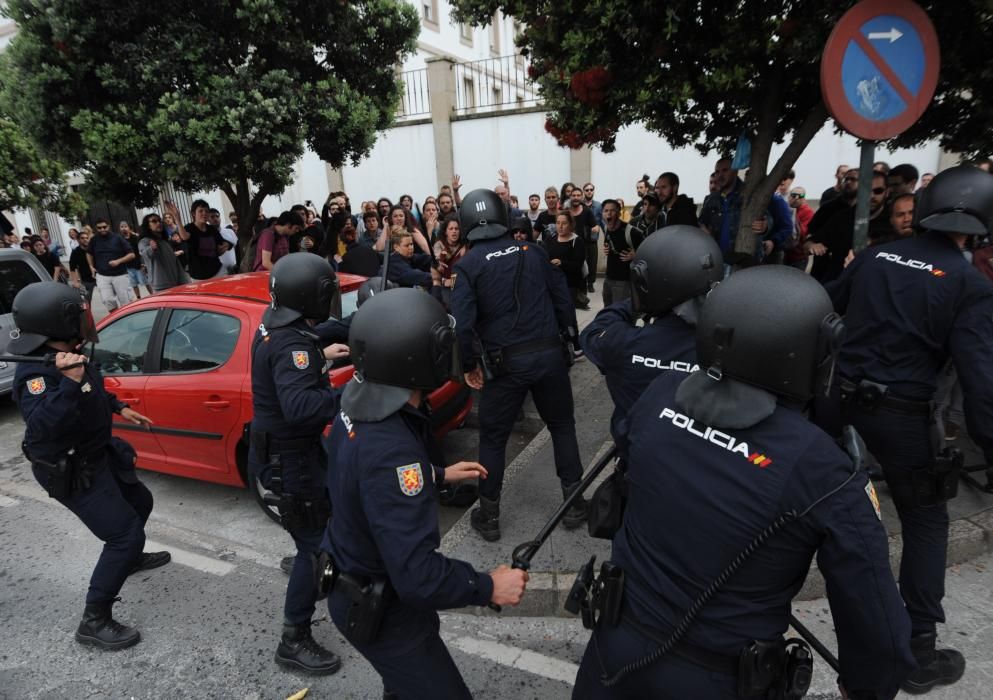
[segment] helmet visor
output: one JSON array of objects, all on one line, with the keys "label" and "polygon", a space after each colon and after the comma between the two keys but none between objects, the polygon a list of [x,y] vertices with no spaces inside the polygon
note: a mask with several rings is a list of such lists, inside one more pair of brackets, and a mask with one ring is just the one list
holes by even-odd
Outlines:
[{"label": "helmet visor", "polygon": [[449,380],[462,381],[463,374],[458,342],[455,330],[456,322],[454,316],[448,315],[446,323],[438,323],[432,329],[432,354],[434,362],[434,373],[437,387]]}]

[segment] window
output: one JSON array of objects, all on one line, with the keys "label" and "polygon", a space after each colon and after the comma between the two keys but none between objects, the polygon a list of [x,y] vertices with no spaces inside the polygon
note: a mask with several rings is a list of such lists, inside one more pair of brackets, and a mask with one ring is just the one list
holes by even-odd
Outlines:
[{"label": "window", "polygon": [[489,28],[490,46],[491,53],[495,55],[500,55],[500,17],[499,12],[493,14],[492,21]]},{"label": "window", "polygon": [[99,332],[99,340],[93,349],[92,360],[99,364],[104,374],[139,374],[143,372],[148,345],[158,310],[148,310],[130,314],[111,323]]},{"label": "window", "polygon": [[338,318],[345,319],[356,311],[358,307],[358,292],[356,289],[355,291],[347,292],[341,295],[340,302],[341,308]]},{"label": "window", "polygon": [[25,260],[13,259],[0,259],[0,314],[11,314],[14,297],[24,286],[40,281],[39,275]]},{"label": "window", "polygon": [[212,370],[224,364],[231,355],[237,343],[241,325],[239,321],[233,317],[222,314],[192,309],[176,309],[172,312],[166,331],[162,355],[161,372],[184,372]]},{"label": "window", "polygon": [[421,6],[423,23],[436,30],[438,30],[438,15],[437,0],[421,0]]},{"label": "window", "polygon": [[465,77],[463,81],[463,90],[465,98],[464,103],[465,108],[476,108],[476,98],[473,79],[469,77]]},{"label": "window", "polygon": [[471,27],[464,23],[459,23],[459,31],[460,41],[467,46],[473,46],[473,31]]}]

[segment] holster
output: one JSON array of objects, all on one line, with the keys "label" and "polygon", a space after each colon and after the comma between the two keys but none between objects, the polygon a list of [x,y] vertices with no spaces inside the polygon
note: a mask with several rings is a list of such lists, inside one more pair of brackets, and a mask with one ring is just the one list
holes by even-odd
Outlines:
[{"label": "holster", "polygon": [[963,454],[956,447],[945,447],[933,459],[931,467],[911,471],[909,480],[887,480],[894,501],[898,506],[921,507],[940,505],[955,497],[957,493],[960,474],[964,461]]},{"label": "holster", "polygon": [[44,460],[29,454],[26,444],[22,443],[22,451],[34,468],[44,476],[45,486],[46,491],[51,498],[62,501],[68,498],[75,492],[85,490],[92,485],[94,471],[88,464],[79,462],[72,450],[61,456],[54,462]]},{"label": "holster", "polygon": [[619,462],[612,473],[598,486],[592,495],[589,505],[587,526],[590,537],[612,540],[621,525],[627,498],[627,484],[622,462]]},{"label": "holster", "polygon": [[311,499],[296,495],[284,493],[278,496],[279,501],[275,504],[280,514],[282,526],[288,531],[321,529],[326,527],[331,514],[330,505],[326,498]]},{"label": "holster", "polygon": [[334,583],[334,589],[338,590],[348,597],[350,602],[346,615],[346,634],[353,641],[361,643],[372,643],[377,637],[388,605],[395,593],[387,578],[354,576],[346,573],[339,573]]},{"label": "holster", "polygon": [[763,697],[769,700],[798,700],[804,696],[809,688],[812,677],[813,658],[809,646],[801,640],[795,639],[785,640],[781,639],[772,641],[754,641],[744,647],[739,656],[737,680],[737,695],[742,698]]},{"label": "holster", "polygon": [[283,469],[279,451],[283,449],[302,450],[312,445],[313,441],[304,438],[287,441],[279,441],[274,439],[267,433],[260,431],[251,431],[251,446],[257,459],[268,466],[270,477],[269,489],[272,493],[266,495],[264,499],[267,504],[276,507],[280,515],[280,524],[288,531],[324,528],[331,514],[330,504],[326,497],[310,498],[301,495],[285,493],[283,486]]},{"label": "holster", "polygon": [[584,628],[593,629],[599,622],[614,628],[620,621],[625,577],[623,569],[609,561],[603,562],[598,576],[594,577],[593,570],[596,557],[592,557],[579,571],[565,603],[565,609],[573,614],[580,613]]}]

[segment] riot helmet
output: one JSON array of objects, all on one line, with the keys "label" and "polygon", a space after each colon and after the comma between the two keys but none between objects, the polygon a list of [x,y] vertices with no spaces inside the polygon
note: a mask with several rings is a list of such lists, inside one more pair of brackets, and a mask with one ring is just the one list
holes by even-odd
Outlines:
[{"label": "riot helmet", "polygon": [[463,199],[459,209],[459,221],[462,234],[470,243],[482,240],[495,239],[501,237],[508,231],[509,213],[506,203],[493,190],[477,189],[471,192]]},{"label": "riot helmet", "polygon": [[760,266],[736,272],[713,290],[704,303],[697,329],[697,349],[699,366],[715,381],[730,378],[758,387],[779,396],[806,402],[816,394],[826,392],[830,382],[835,355],[841,343],[844,328],[841,319],[834,311],[828,294],[817,281],[795,268],[784,266]]},{"label": "riot helmet", "polygon": [[630,276],[633,308],[636,313],[658,316],[689,300],[706,294],[723,279],[723,258],[719,247],[711,236],[697,227],[686,225],[674,225],[649,235],[638,248],[630,268]]},{"label": "riot helmet", "polygon": [[973,166],[961,165],[943,171],[936,175],[922,194],[915,210],[915,228],[968,235],[987,235],[993,220],[993,175]]},{"label": "riot helmet", "polygon": [[321,322],[328,319],[335,304],[339,288],[333,269],[323,257],[309,253],[299,252],[284,256],[277,261],[270,272],[269,287],[271,303],[263,316],[263,324],[268,328],[282,327],[300,318]]},{"label": "riot helmet", "polygon": [[408,399],[412,389],[434,390],[448,380],[463,378],[455,329],[455,321],[435,299],[422,291],[410,288],[396,288],[377,293],[365,302],[352,318],[348,344],[356,374],[343,391],[342,405],[347,414],[356,420],[380,420],[399,409]]},{"label": "riot helmet", "polygon": [[383,281],[381,277],[372,277],[363,282],[359,288],[357,294],[356,308],[360,307],[371,298],[382,291],[395,288],[398,286],[395,283],[387,280],[385,286],[385,290],[383,288]]},{"label": "riot helmet", "polygon": [[72,342],[96,342],[97,337],[89,307],[80,292],[64,284],[50,281],[32,283],[21,289],[14,298],[12,312],[15,329],[11,331],[7,350],[12,353],[20,354],[32,352],[50,340]]}]

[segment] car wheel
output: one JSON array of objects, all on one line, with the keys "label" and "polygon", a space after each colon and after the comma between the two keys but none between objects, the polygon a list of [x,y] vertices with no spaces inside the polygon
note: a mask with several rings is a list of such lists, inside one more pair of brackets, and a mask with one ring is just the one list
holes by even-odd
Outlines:
[{"label": "car wheel", "polygon": [[277,508],[273,505],[265,502],[265,495],[271,493],[262,484],[257,475],[253,474],[250,477],[251,481],[250,486],[260,507],[267,516],[276,523],[280,523],[281,521]]}]

